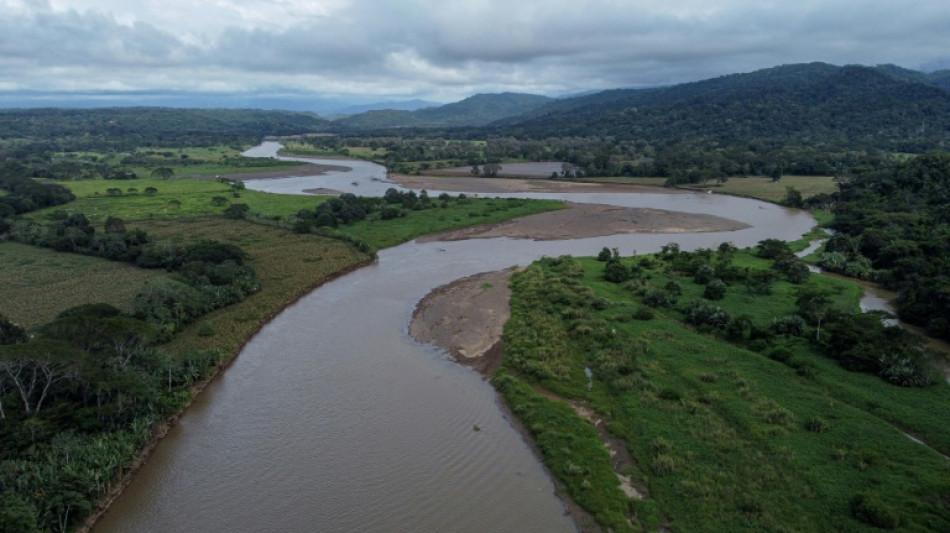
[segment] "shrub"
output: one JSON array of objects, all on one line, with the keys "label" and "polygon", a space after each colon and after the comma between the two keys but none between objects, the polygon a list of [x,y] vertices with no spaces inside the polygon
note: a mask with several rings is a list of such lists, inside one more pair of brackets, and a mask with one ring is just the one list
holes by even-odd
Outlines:
[{"label": "shrub", "polygon": [[724,298],[727,290],[727,287],[723,281],[718,279],[714,279],[705,286],[703,297],[710,300],[720,300]]},{"label": "shrub", "polygon": [[825,420],[819,417],[815,417],[808,420],[805,424],[805,429],[813,433],[823,433],[828,431],[830,427],[829,423]]},{"label": "shrub", "polygon": [[232,219],[242,219],[246,217],[248,212],[250,211],[250,207],[247,204],[241,203],[231,205],[224,210],[225,217]]},{"label": "shrub", "polygon": [[794,314],[790,314],[779,318],[772,318],[771,327],[776,333],[797,336],[802,336],[805,332],[806,324],[804,320],[801,316]]},{"label": "shrub", "polygon": [[793,354],[788,348],[779,346],[768,351],[766,355],[771,359],[780,362],[785,363],[791,360]]},{"label": "shrub", "polygon": [[694,282],[698,284],[706,284],[713,280],[715,276],[715,270],[711,265],[705,264],[698,267],[695,272],[694,277]]},{"label": "shrub", "polygon": [[701,299],[691,301],[686,310],[686,322],[698,326],[703,326],[715,329],[721,329],[726,327],[730,321],[730,314],[719,306],[711,306],[707,300]]},{"label": "shrub", "polygon": [[670,294],[674,296],[680,296],[682,293],[682,287],[680,283],[675,280],[670,279],[665,285],[664,289]]},{"label": "shrub", "polygon": [[651,466],[654,473],[659,476],[668,475],[674,473],[677,469],[677,462],[672,456],[661,454],[655,458]]},{"label": "shrub", "polygon": [[643,299],[643,303],[648,306],[654,308],[664,306],[668,306],[674,304],[676,300],[667,291],[660,289],[652,289],[646,293]]},{"label": "shrub", "polygon": [[633,318],[645,321],[653,319],[655,315],[654,311],[648,307],[641,306],[633,313]]},{"label": "shrub", "polygon": [[851,510],[853,517],[864,523],[883,529],[894,529],[898,527],[900,522],[899,515],[881,499],[878,495],[868,492],[863,492],[854,496],[851,501]]},{"label": "shrub", "polygon": [[614,283],[619,283],[626,281],[630,278],[630,270],[623,265],[618,259],[612,259],[606,263],[604,271],[604,280]]}]

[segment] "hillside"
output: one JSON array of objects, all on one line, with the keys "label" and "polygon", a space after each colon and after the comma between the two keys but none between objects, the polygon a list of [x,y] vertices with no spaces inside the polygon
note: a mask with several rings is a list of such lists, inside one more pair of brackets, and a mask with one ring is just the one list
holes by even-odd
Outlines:
[{"label": "hillside", "polygon": [[783,66],[658,89],[644,90],[614,90],[552,103],[538,109],[525,119],[501,121],[494,124],[505,134],[534,137],[563,136],[612,136],[619,139],[690,142],[747,143],[753,140],[782,143],[878,148],[899,151],[917,151],[945,147],[950,137],[950,92],[939,87],[940,73],[930,76],[890,67],[836,66],[820,63]]},{"label": "hillside", "polygon": [[523,115],[554,100],[550,98],[538,95],[511,93],[475,95],[455,103],[412,111],[388,110],[375,110],[340,119],[333,122],[334,127],[341,130],[350,130],[415,127],[479,127],[505,118]]}]

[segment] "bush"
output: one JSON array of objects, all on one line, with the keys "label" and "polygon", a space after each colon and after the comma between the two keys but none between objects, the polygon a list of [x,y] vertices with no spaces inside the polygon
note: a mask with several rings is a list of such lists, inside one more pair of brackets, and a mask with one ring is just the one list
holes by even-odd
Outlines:
[{"label": "bush", "polygon": [[830,427],[829,423],[825,420],[819,417],[815,417],[808,420],[805,425],[805,429],[813,433],[824,433],[828,431]]},{"label": "bush", "polygon": [[727,287],[723,281],[718,279],[714,279],[707,284],[704,290],[703,297],[710,300],[720,300],[724,298],[727,290]]},{"label": "bush", "polygon": [[797,336],[803,336],[805,332],[806,324],[804,320],[801,316],[794,314],[790,314],[779,318],[772,318],[771,327],[776,333]]},{"label": "bush", "polygon": [[661,289],[652,289],[646,293],[643,299],[643,303],[648,306],[654,308],[664,306],[668,306],[674,304],[677,300],[668,292]]},{"label": "bush", "polygon": [[694,282],[698,284],[706,284],[713,280],[716,273],[714,268],[708,264],[704,264],[697,268],[694,277]]},{"label": "bush", "polygon": [[619,283],[626,281],[630,278],[630,270],[626,267],[618,259],[612,259],[606,263],[604,273],[604,280],[614,283]]},{"label": "bush", "polygon": [[710,306],[708,300],[698,299],[691,301],[686,310],[686,322],[697,326],[708,327],[714,329],[724,329],[729,323],[731,318],[728,312],[717,306]]},{"label": "bush", "polygon": [[654,311],[649,307],[640,306],[633,314],[633,318],[645,321],[653,319],[655,315]]},{"label": "bush", "polygon": [[678,281],[670,279],[665,285],[664,288],[669,294],[674,296],[678,296],[682,295],[682,287]]},{"label": "bush", "polygon": [[854,496],[851,501],[851,511],[854,518],[864,523],[883,529],[894,529],[898,527],[900,523],[899,515],[882,500],[878,495],[868,492],[863,492]]},{"label": "bush", "polygon": [[225,217],[232,219],[241,219],[245,218],[250,210],[250,208],[247,204],[241,203],[231,205],[224,210]]}]

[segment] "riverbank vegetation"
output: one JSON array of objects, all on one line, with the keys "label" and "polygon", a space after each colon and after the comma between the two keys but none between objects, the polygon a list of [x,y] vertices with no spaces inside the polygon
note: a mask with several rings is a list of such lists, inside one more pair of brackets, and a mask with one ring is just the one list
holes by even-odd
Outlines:
[{"label": "riverbank vegetation", "polygon": [[[754,251],[740,251],[726,244],[715,251],[682,252],[673,244],[654,256],[623,258],[606,249],[596,258],[544,258],[513,278],[512,317],[505,328],[505,357],[494,383],[535,441],[545,461],[566,492],[603,526],[615,531],[739,531],[873,531],[881,528],[933,532],[950,528],[950,482],[945,474],[950,432],[938,421],[950,411],[950,389],[929,365],[920,341],[902,331],[884,326],[878,316],[857,314],[858,288],[843,280],[809,274],[785,254],[785,243],[765,241]],[[594,428],[578,414],[585,411],[625,444],[633,460],[618,473]],[[617,474],[632,477],[643,498],[629,498],[620,489]]]},{"label": "riverbank vegetation", "polygon": [[820,262],[824,267],[837,272],[856,271],[898,292],[897,304],[899,316],[906,321],[926,328],[930,335],[950,339],[950,185],[950,153],[932,153],[901,163],[863,172],[842,183],[835,210],[836,218],[833,227],[840,232],[826,247]]}]

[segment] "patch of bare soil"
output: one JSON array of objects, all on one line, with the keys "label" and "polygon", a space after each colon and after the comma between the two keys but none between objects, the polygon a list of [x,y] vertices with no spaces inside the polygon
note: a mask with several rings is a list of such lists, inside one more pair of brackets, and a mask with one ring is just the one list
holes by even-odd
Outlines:
[{"label": "patch of bare soil", "polygon": [[305,177],[325,175],[328,172],[334,171],[343,172],[351,170],[351,168],[343,165],[304,164],[273,171],[223,174],[217,176],[203,175],[190,175],[190,177],[197,179],[209,179],[226,178],[233,181],[241,181],[259,179],[268,179],[292,177]]},{"label": "patch of bare soil", "polygon": [[485,375],[490,375],[500,362],[503,349],[502,340],[503,327],[510,316],[509,301],[511,292],[508,286],[508,280],[515,270],[508,270],[479,274],[458,280],[435,289],[419,302],[413,314],[409,332],[412,337],[422,342],[432,343],[447,351],[456,361],[472,367]]},{"label": "patch of bare soil", "polygon": [[730,231],[747,228],[746,224],[712,215],[687,213],[645,208],[627,208],[607,205],[570,203],[567,209],[531,215],[495,224],[460,229],[419,238],[419,242],[466,240],[464,239],[504,237],[522,239],[551,240],[596,237],[624,233],[665,233]]},{"label": "patch of bare soil", "polygon": [[487,195],[498,193],[521,192],[570,193],[623,193],[646,192],[656,194],[691,194],[680,190],[629,184],[596,183],[552,180],[548,179],[456,177],[394,175],[389,175],[388,180],[407,188],[472,193]]}]

